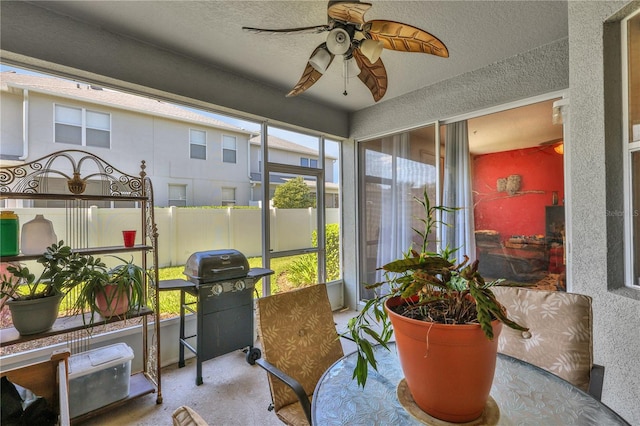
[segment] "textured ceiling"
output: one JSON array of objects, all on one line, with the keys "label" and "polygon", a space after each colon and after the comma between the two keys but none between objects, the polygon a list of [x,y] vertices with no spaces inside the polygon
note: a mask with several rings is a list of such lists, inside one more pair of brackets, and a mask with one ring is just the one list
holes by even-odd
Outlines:
[{"label": "textured ceiling", "polygon": [[[61,1],[32,2],[41,7],[134,39],[183,55],[279,89],[285,95],[298,81],[313,50],[326,39],[326,33],[316,34],[276,35],[247,33],[240,27],[285,28],[319,25],[327,23],[327,2],[306,0],[292,1],[234,1]],[[532,49],[567,36],[567,3],[562,1],[371,1],[372,6],[365,16],[365,20],[384,19],[410,24],[428,31],[444,42],[449,49],[450,57],[445,59],[431,55],[384,50],[381,57],[386,67],[389,80],[387,93],[381,102]],[[323,77],[302,96],[349,111],[356,111],[375,104],[371,94],[357,77],[350,79],[347,86],[348,96],[343,96],[344,86],[341,61],[336,58]]]},{"label": "textured ceiling", "polygon": [[[287,94],[298,81],[313,50],[326,40],[326,33],[277,35],[250,33],[242,30],[242,26],[277,29],[327,24],[327,1],[304,0],[292,1],[263,0],[259,1],[107,1],[38,1],[22,2],[45,10],[49,14],[80,22],[114,35],[131,39],[193,60],[197,63],[245,78],[237,80],[275,89],[271,92]],[[365,13],[365,20],[383,19],[406,23],[425,30],[439,38],[448,48],[450,56],[445,58],[419,53],[410,53],[384,50],[381,56],[388,74],[388,90],[380,103],[475,70],[567,37],[567,2],[562,0],[542,1],[503,0],[499,1],[472,0],[462,1],[372,1],[372,7]],[[562,137],[562,127],[551,125],[551,102],[541,105],[521,108],[472,120],[469,124],[471,149],[478,153],[504,150],[544,144]],[[347,80],[347,96],[343,95],[342,58],[336,57],[324,76],[300,97],[334,111],[355,112],[375,105],[371,93],[357,77]],[[91,49],[100,51],[102,39],[98,37],[91,40],[78,40],[78,43],[91,43]],[[60,48],[57,56],[74,55],[73,42]],[[119,61],[118,50],[110,52],[108,61]],[[467,86],[464,91],[474,91],[474,86]]]}]

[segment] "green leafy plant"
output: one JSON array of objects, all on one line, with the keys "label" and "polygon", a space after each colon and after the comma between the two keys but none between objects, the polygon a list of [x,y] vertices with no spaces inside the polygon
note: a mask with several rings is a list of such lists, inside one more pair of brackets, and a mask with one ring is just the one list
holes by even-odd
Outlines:
[{"label": "green leafy plant", "polygon": [[[316,282],[318,274],[317,267],[317,253],[303,255],[296,259],[289,267],[287,271],[287,280],[296,287],[312,284]],[[325,243],[326,281],[332,281],[338,279],[340,275],[340,251],[339,224],[328,224],[325,228]],[[317,231],[313,231],[312,236],[312,246],[316,248],[318,244]]]},{"label": "green leafy plant", "polygon": [[[3,274],[0,280],[0,296],[2,300],[1,308],[9,300],[30,300],[68,293],[75,288],[79,289],[74,305],[76,313],[89,313],[89,325],[94,322],[95,314],[101,311],[95,297],[102,294],[109,306],[120,298],[125,298],[132,308],[140,309],[145,301],[145,277],[152,281],[151,275],[142,268],[134,263],[115,256],[121,263],[111,269],[99,258],[75,252],[61,240],[59,243],[51,245],[36,261],[44,267],[38,278],[24,265],[7,266],[8,274]],[[112,293],[106,291],[107,286],[116,286]],[[87,318],[83,316],[85,323]]]},{"label": "green leafy plant", "polygon": [[[90,325],[94,322],[96,313],[108,318],[112,316],[121,316],[110,312],[119,303],[126,302],[126,306],[139,311],[145,302],[145,288],[146,279],[153,280],[152,276],[141,267],[133,263],[133,258],[129,261],[116,256],[112,256],[122,262],[109,270],[103,267],[94,269],[85,275],[74,305],[76,312],[83,314],[83,319],[86,323],[87,318],[84,314],[89,313],[88,319]],[[106,313],[99,301],[100,297],[105,301],[107,308]],[[121,315],[126,317],[126,312]]]},{"label": "green leafy plant", "polygon": [[492,321],[498,319],[509,327],[524,331],[528,330],[508,318],[504,307],[496,299],[490,288],[497,285],[506,285],[502,279],[486,282],[478,271],[479,260],[470,263],[466,254],[460,263],[454,259],[455,250],[447,248],[438,253],[428,251],[429,238],[437,224],[442,223],[437,220],[437,213],[453,212],[457,209],[440,206],[432,206],[425,190],[422,199],[415,198],[424,208],[425,217],[419,219],[424,226],[423,229],[413,229],[422,239],[420,252],[410,248],[403,257],[386,264],[379,269],[384,271],[383,281],[365,287],[379,293],[381,286],[388,286],[388,292],[368,300],[360,313],[348,322],[348,331],[343,334],[357,344],[357,363],[352,376],[364,387],[368,374],[368,365],[377,370],[373,346],[377,343],[388,349],[387,345],[393,335],[392,327],[384,306],[386,300],[393,297],[401,297],[405,303],[395,308],[394,312],[409,318],[443,324],[479,324],[488,339],[493,339]]},{"label": "green leafy plant", "polygon": [[72,252],[71,248],[62,241],[52,245],[35,261],[44,267],[38,278],[25,266],[21,264],[6,267],[9,274],[3,274],[0,280],[0,296],[3,300],[0,306],[4,306],[7,300],[29,300],[67,293],[85,280],[87,276],[97,269],[99,270],[105,267],[101,260],[92,256],[86,256]]},{"label": "green leafy plant", "polygon": [[314,196],[305,182],[302,177],[298,176],[277,187],[273,197],[273,203],[274,207],[284,209],[307,208],[316,206],[316,204]]}]

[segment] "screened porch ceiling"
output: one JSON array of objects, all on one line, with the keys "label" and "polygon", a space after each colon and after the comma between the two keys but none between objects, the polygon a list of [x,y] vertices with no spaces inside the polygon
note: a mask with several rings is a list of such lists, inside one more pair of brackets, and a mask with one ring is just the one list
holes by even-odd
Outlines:
[{"label": "screened porch ceiling", "polygon": [[[206,66],[217,68],[276,89],[275,93],[284,97],[298,81],[313,50],[326,39],[326,33],[316,34],[272,35],[246,33],[241,26],[268,28],[287,28],[319,25],[327,23],[327,1],[306,0],[290,1],[267,0],[255,1],[96,1],[33,1],[25,2],[47,14],[60,15],[71,20],[97,28],[127,39],[132,39],[194,60]],[[372,5],[364,20],[385,19],[409,24],[430,32],[445,43],[451,56],[446,59],[430,55],[383,50],[382,57],[389,79],[388,90],[382,102],[446,80],[567,37],[567,2],[559,0],[545,1],[370,1]],[[551,127],[550,112],[516,110],[509,115],[496,115],[474,120],[470,128],[472,146],[484,151],[498,151],[506,149],[505,144],[519,143],[535,146],[561,137],[561,126]],[[336,58],[324,76],[300,97],[347,113],[362,110],[375,104],[370,92],[357,78],[350,79],[347,86],[348,96],[343,96],[344,82],[340,57]],[[3,19],[20,20],[20,13],[35,13],[3,1],[2,9]],[[117,62],[119,52],[105,52]],[[100,50],[100,39],[90,41]],[[242,84],[242,80],[228,81],[229,85]],[[470,87],[461,90],[474,90]]]}]

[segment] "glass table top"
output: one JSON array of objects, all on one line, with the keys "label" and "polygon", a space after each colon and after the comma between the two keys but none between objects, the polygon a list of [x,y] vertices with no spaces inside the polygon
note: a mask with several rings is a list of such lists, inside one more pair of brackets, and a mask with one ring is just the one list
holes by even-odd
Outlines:
[{"label": "glass table top", "polygon": [[[500,411],[499,425],[629,425],[620,416],[596,399],[562,379],[537,367],[506,355],[498,354],[494,379],[490,394],[497,404]],[[315,390],[312,405],[313,424],[318,426],[333,425],[420,425],[424,423],[412,416],[400,403],[397,396],[397,386],[404,376],[397,355],[395,344],[390,344],[390,352],[379,346],[375,348],[378,365],[378,372],[370,368],[366,387],[361,389],[352,378],[357,356],[355,352],[340,359],[321,378]]]}]

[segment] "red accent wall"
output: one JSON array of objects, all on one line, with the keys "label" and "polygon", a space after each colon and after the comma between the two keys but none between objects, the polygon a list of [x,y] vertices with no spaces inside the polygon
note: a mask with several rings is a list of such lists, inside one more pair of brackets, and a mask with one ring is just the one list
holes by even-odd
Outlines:
[{"label": "red accent wall", "polygon": [[[563,174],[563,156],[555,152],[552,146],[547,146],[473,156],[473,178],[475,230],[494,230],[499,232],[503,242],[513,235],[545,235],[545,206],[552,205],[552,193],[558,191],[558,205],[562,205],[564,197]],[[509,196],[506,192],[497,192],[497,180],[514,174],[521,175],[521,187],[518,195]]]}]

